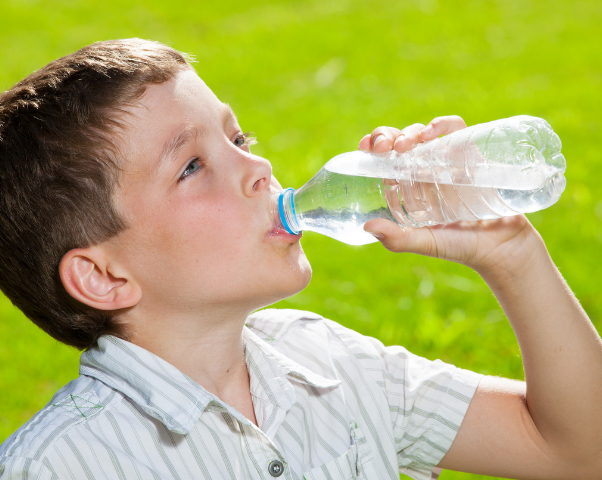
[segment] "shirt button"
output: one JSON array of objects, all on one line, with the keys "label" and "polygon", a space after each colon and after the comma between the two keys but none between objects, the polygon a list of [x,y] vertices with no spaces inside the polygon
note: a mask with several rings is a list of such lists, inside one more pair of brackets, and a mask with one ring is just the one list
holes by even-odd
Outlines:
[{"label": "shirt button", "polygon": [[268,469],[269,473],[274,477],[278,477],[283,474],[284,468],[283,463],[278,460],[274,460],[269,464]]}]

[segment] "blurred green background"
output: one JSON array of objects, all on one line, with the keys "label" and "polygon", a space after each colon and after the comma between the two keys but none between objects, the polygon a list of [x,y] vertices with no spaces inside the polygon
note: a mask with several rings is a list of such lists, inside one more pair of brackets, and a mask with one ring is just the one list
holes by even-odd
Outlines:
[{"label": "blurred green background", "polygon": [[[232,105],[244,130],[256,132],[259,142],[253,151],[269,159],[282,186],[300,187],[333,155],[356,148],[360,138],[378,125],[404,126],[449,114],[460,114],[469,125],[519,114],[528,114],[547,118],[561,138],[567,163],[567,189],[557,205],[529,217],[542,234],[552,256],[599,330],[602,326],[602,273],[597,264],[602,247],[602,194],[599,145],[602,91],[601,48],[602,3],[597,0],[532,0],[466,1],[408,0],[372,2],[364,0],[265,0],[241,3],[228,1],[212,2],[167,1],[0,0],[0,89],[4,90],[34,70],[93,41],[134,36],[161,41],[196,56],[198,72],[221,99]],[[308,232],[301,241],[315,272],[309,288],[277,306],[312,310],[389,344],[402,344],[417,354],[487,374],[523,379],[520,353],[513,332],[491,292],[477,274],[463,266],[408,254],[391,254],[379,245],[351,247]],[[0,442],[40,409],[58,388],[77,375],[79,352],[56,343],[28,322],[5,298],[0,295]],[[440,478],[444,480],[487,478],[447,471]]]}]

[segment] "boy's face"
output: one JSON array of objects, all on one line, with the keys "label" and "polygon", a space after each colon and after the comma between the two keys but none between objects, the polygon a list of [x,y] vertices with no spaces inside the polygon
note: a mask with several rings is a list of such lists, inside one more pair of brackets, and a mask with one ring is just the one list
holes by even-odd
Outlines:
[{"label": "boy's face", "polygon": [[166,313],[191,313],[215,309],[252,310],[294,294],[307,286],[311,276],[311,269],[299,242],[299,237],[275,230],[269,211],[270,195],[282,189],[272,175],[270,162],[250,153],[236,119],[227,106],[220,102],[194,71],[182,71],[171,81],[148,87],[138,106],[129,108],[123,118],[128,124],[121,150],[126,163],[116,194],[116,205],[131,227],[109,241],[112,258],[117,258],[142,289],[142,300],[147,312]]}]

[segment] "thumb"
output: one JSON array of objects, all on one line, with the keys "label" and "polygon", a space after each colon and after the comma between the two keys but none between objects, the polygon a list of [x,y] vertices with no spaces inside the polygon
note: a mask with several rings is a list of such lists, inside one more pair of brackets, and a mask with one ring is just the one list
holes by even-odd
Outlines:
[{"label": "thumb", "polygon": [[403,227],[392,221],[384,219],[374,219],[367,222],[364,226],[365,231],[375,236],[383,245],[387,249],[394,252],[409,252],[432,256],[436,256],[437,248],[435,240],[432,233],[428,228],[413,228]]}]

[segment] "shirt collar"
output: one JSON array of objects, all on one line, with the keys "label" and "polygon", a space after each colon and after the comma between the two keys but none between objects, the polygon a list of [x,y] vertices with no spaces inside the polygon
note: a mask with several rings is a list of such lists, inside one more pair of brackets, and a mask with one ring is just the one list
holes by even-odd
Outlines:
[{"label": "shirt collar", "polygon": [[[80,374],[96,378],[131,399],[145,412],[163,423],[171,432],[186,435],[195,425],[204,411],[211,408],[229,413],[243,424],[250,424],[249,420],[169,363],[141,347],[113,336],[106,335],[100,338],[96,346],[84,352],[80,360]],[[266,399],[287,411],[294,403],[294,393],[289,380],[310,385],[319,388],[329,388],[341,385],[339,380],[326,378],[310,370],[285,356],[245,327],[242,334],[246,347],[246,360],[249,370],[252,394]]]},{"label": "shirt collar", "polygon": [[276,366],[280,369],[280,373],[298,382],[307,384],[319,388],[328,388],[335,387],[341,384],[341,380],[328,378],[315,372],[293,360],[288,357],[263,340],[249,329],[246,326],[243,331],[243,336],[247,349],[247,353],[252,353],[252,357],[256,362],[260,359],[271,366]]}]

